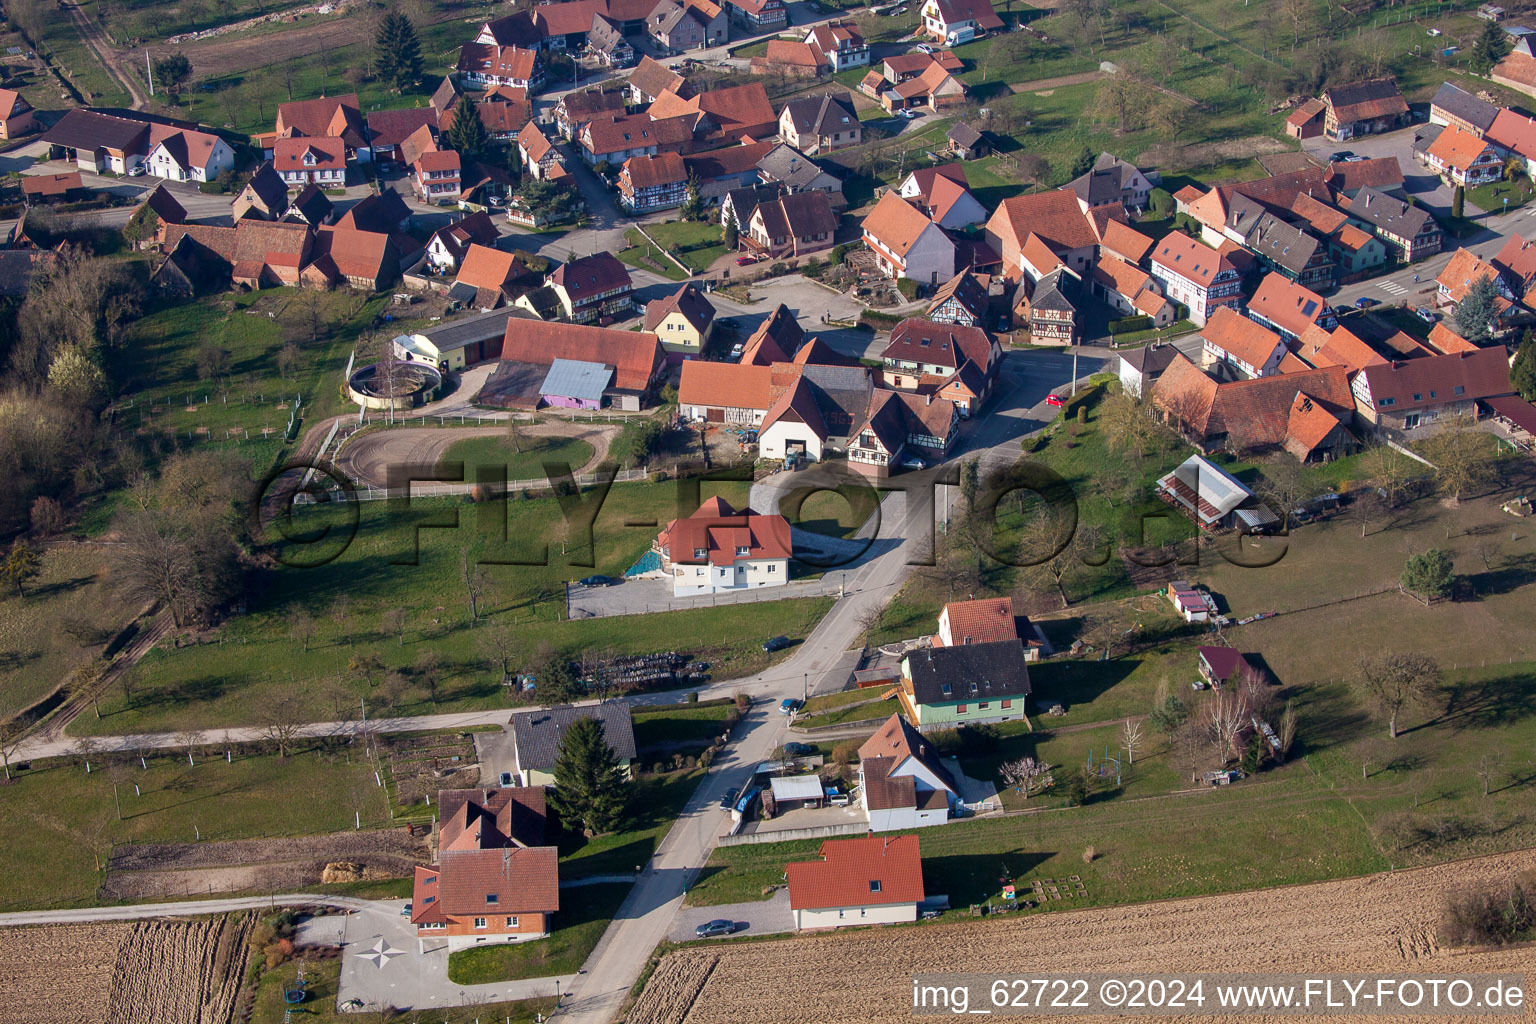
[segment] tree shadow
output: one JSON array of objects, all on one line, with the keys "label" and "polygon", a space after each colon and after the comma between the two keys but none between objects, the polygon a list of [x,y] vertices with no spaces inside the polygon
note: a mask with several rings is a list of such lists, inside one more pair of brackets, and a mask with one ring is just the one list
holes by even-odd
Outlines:
[{"label": "tree shadow", "polygon": [[1523,555],[1495,569],[1463,575],[1462,580],[1476,598],[1505,594],[1536,582],[1536,555]]},{"label": "tree shadow", "polygon": [[1448,724],[1454,729],[1482,729],[1499,727],[1527,717],[1536,712],[1536,672],[1523,670],[1485,680],[1454,685],[1445,689],[1445,712],[1429,724]]},{"label": "tree shadow", "polygon": [[961,908],[999,896],[1006,879],[1011,879],[1016,886],[1027,876],[1056,855],[1057,851],[1026,850],[1020,847],[994,853],[928,857],[924,859],[925,893],[948,895],[951,908]]},{"label": "tree shadow", "polygon": [[1307,756],[1359,738],[1373,723],[1346,683],[1335,681],[1302,688],[1283,688],[1278,695],[1281,700],[1295,699],[1298,723],[1294,745],[1293,759]]}]

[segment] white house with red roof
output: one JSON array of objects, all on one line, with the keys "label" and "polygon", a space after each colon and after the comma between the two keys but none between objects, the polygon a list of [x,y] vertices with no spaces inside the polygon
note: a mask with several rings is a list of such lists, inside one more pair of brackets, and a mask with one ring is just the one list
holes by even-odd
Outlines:
[{"label": "white house with red roof", "polygon": [[1004,28],[1003,20],[995,13],[990,0],[927,0],[921,11],[922,30],[946,46],[957,46],[981,37],[988,32]]},{"label": "white house with red roof", "polygon": [[938,619],[938,630],[932,640],[934,646],[947,647],[989,643],[1008,640],[1019,640],[1025,644],[1025,661],[1036,661],[1044,644],[1027,618],[1016,617],[1011,596],[946,603]]},{"label": "white house with red roof", "polygon": [[485,944],[505,944],[547,937],[550,917],[559,909],[558,850],[544,844],[547,813],[543,786],[478,790],[452,790],[439,793],[438,860],[433,865],[415,868],[409,918],[423,947],[428,939],[445,942],[450,951]]},{"label": "white house with red roof", "polygon": [[858,801],[868,818],[870,830],[877,833],[946,823],[961,802],[956,781],[931,742],[898,713],[892,715],[859,749]]},{"label": "white house with red roof", "polygon": [[788,581],[792,542],[789,521],[781,515],[760,515],[749,508],[737,511],[721,498],[709,498],[691,517],[671,521],[659,534],[654,546],[661,558],[663,572],[672,577],[674,596],[712,594],[781,585]]},{"label": "white house with red roof", "polygon": [[920,846],[916,835],[888,837],[873,836],[825,841],[820,848],[818,860],[785,865],[791,909],[797,930],[917,921],[918,905],[924,900]]},{"label": "white house with red roof", "polygon": [[934,222],[947,229],[956,230],[984,222],[989,214],[969,190],[963,165],[958,162],[945,165],[919,169],[909,173],[896,190],[904,198],[920,207]]}]

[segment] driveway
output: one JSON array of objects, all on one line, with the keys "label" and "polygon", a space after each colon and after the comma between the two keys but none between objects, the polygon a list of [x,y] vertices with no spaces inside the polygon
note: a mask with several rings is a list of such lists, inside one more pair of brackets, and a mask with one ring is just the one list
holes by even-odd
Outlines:
[{"label": "driveway", "polygon": [[451,983],[447,976],[448,952],[442,940],[418,940],[408,919],[400,913],[406,900],[372,902],[368,908],[341,916],[314,917],[299,925],[297,945],[342,945],[338,1006],[352,999],[361,1000],[366,1009],[470,1005],[554,995],[557,984],[563,992],[574,976],[551,977],[484,985],[462,986]]},{"label": "driveway", "polygon": [[669,939],[675,942],[696,940],[695,929],[700,925],[713,920],[726,919],[735,922],[737,929],[732,936],[756,936],[793,931],[793,920],[787,887],[779,887],[769,899],[750,902],[703,907],[683,907],[675,920]]},{"label": "driveway", "polygon": [[[1396,157],[1405,179],[1404,188],[1417,202],[1437,217],[1448,217],[1453,199],[1452,191],[1434,174],[1415,159],[1412,148],[1417,132],[1429,126],[1418,123],[1411,127],[1380,135],[1365,136],[1344,142],[1334,142],[1319,136],[1303,142],[1303,151],[1327,162],[1333,153],[1347,151],[1366,158]],[[1469,204],[1467,212],[1482,212]]]}]

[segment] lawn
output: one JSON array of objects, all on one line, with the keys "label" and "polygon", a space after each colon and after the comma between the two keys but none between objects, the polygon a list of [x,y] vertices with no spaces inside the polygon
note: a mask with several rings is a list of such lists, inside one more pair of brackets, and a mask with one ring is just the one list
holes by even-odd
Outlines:
[{"label": "lawn", "polygon": [[[480,1021],[511,1022],[515,1024],[532,1024],[536,1019],[547,1018],[557,1001],[552,996],[548,998],[489,1004],[411,1010],[411,1019],[419,1024],[476,1024]],[[340,963],[339,959],[308,960],[303,965],[308,995],[305,1001],[293,1008],[295,1014],[304,1014],[303,1020],[316,1024],[339,1024],[357,1019],[357,1013],[340,1013],[336,1008]],[[295,978],[299,968],[299,961],[290,961],[270,970],[263,970],[257,988],[251,1018],[252,1024],[285,1024],[288,1007],[284,1002],[283,991]]]},{"label": "lawn", "polygon": [[797,528],[828,536],[847,538],[856,534],[874,512],[880,501],[880,495],[873,487],[845,483],[838,490],[799,488],[789,489],[780,495],[780,510]]},{"label": "lawn", "polygon": [[41,550],[41,574],[27,586],[26,596],[8,595],[0,605],[0,694],[0,722],[35,703],[68,678],[72,670],[98,660],[109,640],[131,621],[137,609],[124,603],[112,587],[112,557],[104,548],[62,542]]},{"label": "lawn", "polygon": [[[506,707],[497,657],[481,638],[486,624],[514,625],[508,667],[530,666],[544,652],[576,657],[594,647],[620,654],[678,650],[710,662],[716,679],[750,675],[783,656],[762,653],[761,640],[772,635],[806,636],[825,613],[833,599],[811,598],[570,621],[562,615],[565,582],[596,572],[619,576],[649,548],[659,523],[694,510],[699,498],[673,483],[613,485],[592,528],[596,553],[578,528],[563,539],[559,500],[547,496],[478,505],[444,499],[412,501],[406,510],[383,501],[361,503],[356,537],[343,552],[328,538],[313,556],[298,543],[283,542],[278,550],[287,561],[332,559],[313,569],[281,564],[264,573],[246,614],[230,619],[191,645],[158,647],[128,675],[129,695],[117,691],[101,700],[102,717],[81,719],[75,727],[100,734],[245,724],[270,701],[291,695],[314,721],[352,716],[363,697],[371,713],[414,713]],[[472,623],[461,555],[482,564],[477,621]],[[319,508],[300,513],[296,528],[346,526],[345,513]],[[744,505],[745,483],[707,489]],[[436,529],[424,523],[445,518],[459,529]],[[438,661],[431,673],[421,670],[423,654]],[[385,618],[396,608],[403,614],[399,624]],[[367,668],[369,655],[379,658],[383,668]]]},{"label": "lawn", "polygon": [[901,710],[901,704],[894,698],[869,704],[855,705],[846,705],[817,714],[797,718],[795,723],[797,727],[808,728],[816,728],[869,720],[882,720]]},{"label": "lawn", "polygon": [[561,892],[561,909],[553,915],[550,934],[547,938],[519,943],[487,946],[462,950],[449,955],[448,980],[461,985],[485,984],[576,973],[585,962],[630,891],[631,884],[598,884]]},{"label": "lawn", "polygon": [[507,480],[546,479],[544,464],[548,462],[568,465],[573,473],[579,474],[593,456],[594,450],[590,444],[579,439],[554,436],[529,436],[520,444],[521,451],[514,451],[505,438],[497,436],[481,436],[454,442],[444,454],[443,462],[462,461],[465,465],[465,480],[474,480],[480,466],[496,467],[505,466]]},{"label": "lawn", "polygon": [[726,720],[735,707],[733,700],[675,705],[663,708],[644,706],[637,707],[632,715],[636,746],[640,750],[670,751],[675,748],[690,748],[686,752],[696,754],[726,729]]},{"label": "lawn", "polygon": [[685,281],[689,275],[680,270],[673,262],[662,255],[660,250],[642,240],[640,244],[620,250],[616,255],[624,263],[635,268],[649,271],[673,281]]},{"label": "lawn", "polygon": [[828,694],[813,696],[805,702],[802,712],[807,716],[845,707],[850,704],[878,700],[881,690],[878,686],[858,689],[850,689]]},{"label": "lawn", "polygon": [[[237,295],[217,295],[151,312],[132,326],[127,343],[120,347],[111,376],[122,384],[116,407],[118,425],[147,434],[173,434],[184,441],[190,436],[208,439],[260,439],[266,434],[279,438],[286,427],[295,397],[300,398],[300,418],[308,423],[349,409],[337,385],[353,347],[371,329],[387,298],[369,299],[349,291],[321,292],[279,288]],[[298,357],[290,378],[279,375],[277,353],[291,343]],[[222,352],[219,361],[209,361],[211,351]]]},{"label": "lawn", "polygon": [[1522,207],[1533,197],[1532,183],[1529,178],[1522,176],[1514,180],[1505,180],[1490,184],[1467,189],[1464,196],[1466,203],[1489,213],[1500,213]]},{"label": "lawn", "polygon": [[96,890],[104,878],[100,866],[113,845],[124,843],[238,839],[333,832],[353,829],[355,811],[365,827],[385,827],[389,821],[383,793],[375,784],[371,766],[347,753],[306,749],[283,760],[271,755],[243,753],[226,764],[222,751],[197,752],[190,766],[184,749],[147,756],[147,769],[141,768],[136,757],[92,758],[90,774],[76,757],[21,771],[12,766],[13,783],[0,786],[0,817],[18,825],[0,857],[8,883],[0,897],[0,910],[14,910],[87,905],[99,902]]},{"label": "lawn", "polygon": [[[704,271],[728,251],[722,242],[723,230],[718,222],[668,221],[644,224],[645,231],[657,245],[679,259],[696,273]],[[631,248],[643,256],[672,269],[673,273],[678,273],[675,266],[656,253],[655,247],[650,245],[637,228],[626,231],[626,240]]]},{"label": "lawn", "polygon": [[649,861],[657,846],[672,826],[703,778],[704,770],[691,769],[660,774],[644,774],[636,778],[630,806],[632,819],[624,831],[588,838],[565,833],[560,842],[561,876],[565,879],[636,873]]}]

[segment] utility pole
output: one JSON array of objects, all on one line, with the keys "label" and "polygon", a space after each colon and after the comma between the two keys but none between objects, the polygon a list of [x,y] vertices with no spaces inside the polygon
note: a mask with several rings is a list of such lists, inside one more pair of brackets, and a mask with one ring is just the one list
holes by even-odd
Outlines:
[{"label": "utility pole", "polygon": [[1070,395],[1075,396],[1078,373],[1077,363],[1078,355],[1076,347],[1074,345],[1072,356],[1072,370],[1071,374],[1072,378]]}]

